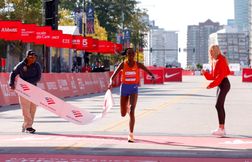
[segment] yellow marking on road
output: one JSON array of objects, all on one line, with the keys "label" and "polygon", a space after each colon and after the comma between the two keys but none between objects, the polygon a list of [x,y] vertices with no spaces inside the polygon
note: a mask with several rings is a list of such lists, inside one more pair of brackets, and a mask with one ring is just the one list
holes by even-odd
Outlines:
[{"label": "yellow marking on road", "polygon": [[[136,114],[135,117],[137,119],[143,118],[144,117],[153,113],[161,110],[162,109],[170,107],[170,106],[179,102],[184,99],[190,97],[188,96],[178,96],[174,98],[155,107],[150,107],[152,108],[151,112],[150,110],[145,110],[141,112]],[[102,131],[117,131],[123,126],[129,123],[129,119],[128,118],[124,118],[117,122],[112,124],[106,128],[101,130]],[[190,91],[193,94],[201,90],[197,88]]]}]

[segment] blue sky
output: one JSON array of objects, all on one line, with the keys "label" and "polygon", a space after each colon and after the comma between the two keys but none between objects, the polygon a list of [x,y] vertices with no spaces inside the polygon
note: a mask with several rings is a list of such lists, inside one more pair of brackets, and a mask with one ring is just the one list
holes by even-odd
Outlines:
[{"label": "blue sky", "polygon": [[[155,20],[155,24],[161,28],[168,30],[179,31],[179,48],[186,48],[186,41],[187,25],[198,25],[199,22],[205,22],[208,18],[215,22],[219,22],[221,25],[225,25],[227,23],[227,19],[234,19],[234,0],[139,0],[140,4],[139,5],[140,8],[146,8],[151,20]],[[186,53],[179,53],[179,60],[184,66],[186,59]]]}]

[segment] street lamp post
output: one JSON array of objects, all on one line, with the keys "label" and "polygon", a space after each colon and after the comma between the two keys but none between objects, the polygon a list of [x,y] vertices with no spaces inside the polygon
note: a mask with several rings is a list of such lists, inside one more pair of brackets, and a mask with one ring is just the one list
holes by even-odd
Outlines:
[{"label": "street lamp post", "polygon": [[83,35],[85,38],[86,34],[86,0],[83,0]]}]

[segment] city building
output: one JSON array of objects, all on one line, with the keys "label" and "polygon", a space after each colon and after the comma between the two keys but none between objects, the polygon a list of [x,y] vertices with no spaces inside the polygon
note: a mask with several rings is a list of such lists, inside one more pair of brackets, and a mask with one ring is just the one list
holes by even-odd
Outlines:
[{"label": "city building", "polygon": [[209,19],[208,20],[202,23],[199,23],[199,25],[190,25],[188,26],[187,35],[187,66],[195,68],[197,64],[201,64],[208,63],[208,59],[209,39],[209,35],[216,32],[221,29],[223,29],[223,25],[221,25],[217,22],[214,22]]},{"label": "city building", "polygon": [[249,25],[249,1],[251,0],[234,0],[234,4],[235,18],[235,22],[237,26],[239,32],[241,32],[248,31]]},{"label": "city building", "polygon": [[249,34],[249,60],[250,64],[249,65],[251,68],[252,64],[252,0],[249,0],[249,6],[248,4],[249,8],[249,12],[248,10],[249,16],[249,32],[248,30]]},{"label": "city building", "polygon": [[167,31],[156,26],[154,22],[152,21],[150,25],[150,30],[147,34],[147,46],[144,50],[144,64],[148,66],[163,66],[161,67],[170,66],[181,66],[178,62],[178,35],[176,31]]},{"label": "city building", "polygon": [[225,55],[228,59],[229,63],[236,64],[240,64],[242,68],[243,67],[247,67],[249,63],[248,55],[249,41],[248,36],[246,33],[242,32],[233,32],[233,30],[228,30],[228,27],[227,29],[223,29],[217,32],[210,35],[209,38],[209,45],[213,44],[217,44],[219,45],[221,50]]}]

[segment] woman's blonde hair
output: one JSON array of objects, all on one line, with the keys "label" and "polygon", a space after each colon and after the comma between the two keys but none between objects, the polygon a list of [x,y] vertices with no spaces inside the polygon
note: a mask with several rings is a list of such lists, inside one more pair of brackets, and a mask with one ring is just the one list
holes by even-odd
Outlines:
[{"label": "woman's blonde hair", "polygon": [[[218,45],[211,45],[209,49],[209,55],[208,53],[209,59],[209,64],[212,64],[214,60],[215,57],[216,58],[220,53],[221,55],[221,51]],[[212,53],[210,52],[215,51],[213,52],[214,56],[214,57],[210,54]]]},{"label": "woman's blonde hair", "polygon": [[[215,57],[216,59],[218,55],[222,55],[226,58],[227,64],[228,62],[228,61],[226,57],[225,57],[221,51],[220,47],[218,46],[220,45],[211,45],[209,49],[209,64],[211,65],[213,62]],[[214,56],[214,58],[211,54],[211,51],[215,51],[213,52]]]}]

